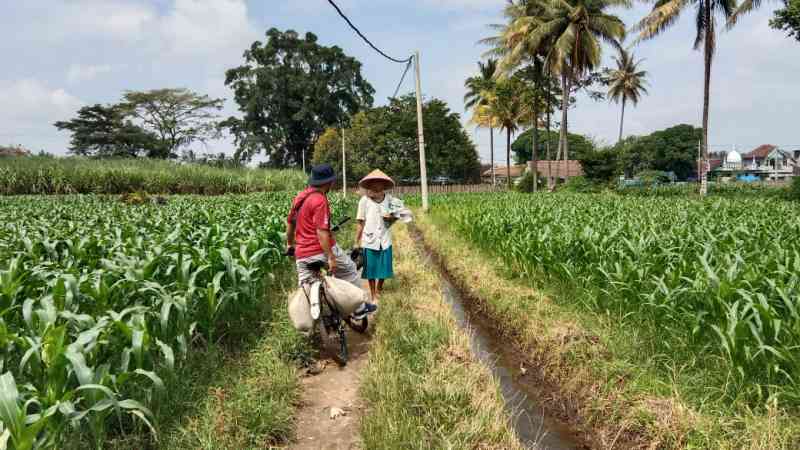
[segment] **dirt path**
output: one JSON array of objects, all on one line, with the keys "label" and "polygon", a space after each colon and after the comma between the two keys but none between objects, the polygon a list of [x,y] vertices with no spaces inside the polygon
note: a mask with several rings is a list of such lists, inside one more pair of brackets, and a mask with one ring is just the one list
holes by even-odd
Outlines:
[{"label": "dirt path", "polygon": [[[318,362],[322,372],[315,375],[307,374],[302,380],[302,390],[301,403],[296,415],[296,443],[288,448],[299,450],[341,450],[360,449],[359,422],[363,409],[358,393],[362,369],[366,363],[369,340],[373,325],[371,322],[368,334],[362,335],[348,330],[348,343],[350,351],[350,359],[346,367],[339,367],[332,357],[335,352],[335,343],[330,343]],[[344,414],[339,416],[334,408],[338,408]]]}]

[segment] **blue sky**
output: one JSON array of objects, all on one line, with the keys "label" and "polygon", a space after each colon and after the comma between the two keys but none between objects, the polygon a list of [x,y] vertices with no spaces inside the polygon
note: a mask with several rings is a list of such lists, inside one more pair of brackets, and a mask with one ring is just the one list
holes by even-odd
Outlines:
[{"label": "blue sky", "polygon": [[[376,89],[376,104],[384,103],[399,81],[403,66],[386,61],[366,46],[335,13],[325,0],[37,0],[21,2],[4,1],[0,9],[0,57],[4,63],[0,76],[0,143],[64,154],[70,136],[51,127],[54,121],[70,118],[81,105],[118,101],[123,91],[169,87],[186,87],[218,97],[232,97],[223,82],[225,70],[239,64],[244,49],[271,27],[315,32],[324,45],[338,45],[364,63],[364,74]],[[776,3],[765,3],[763,10],[744,18],[734,30],[720,34],[712,79],[711,142],[713,147],[747,150],[764,142],[800,148],[797,109],[800,104],[800,44],[767,26]],[[403,58],[417,48],[421,51],[423,94],[447,100],[452,110],[463,114],[463,79],[473,73],[484,49],[475,42],[490,33],[486,24],[500,22],[503,0],[338,0],[341,7],[372,41],[391,54]],[[687,12],[676,26],[657,39],[640,44],[635,50],[650,73],[649,94],[637,107],[626,110],[625,134],[644,134],[678,123],[699,124],[702,110],[702,54],[691,49],[693,13]],[[601,142],[614,143],[617,134],[619,106],[581,98],[570,114],[571,131],[587,134]],[[484,160],[488,160],[488,133],[468,128]],[[618,12],[629,26],[644,15],[648,7],[639,3],[633,9]],[[231,152],[233,142],[224,138],[208,150]],[[225,114],[236,114],[235,103],[227,101]],[[414,87],[409,77],[402,90],[409,91]]]}]

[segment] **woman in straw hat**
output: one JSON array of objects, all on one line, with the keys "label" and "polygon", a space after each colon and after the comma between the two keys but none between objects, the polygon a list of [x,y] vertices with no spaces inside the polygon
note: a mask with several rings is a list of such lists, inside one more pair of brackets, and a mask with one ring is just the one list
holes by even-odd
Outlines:
[{"label": "woman in straw hat", "polygon": [[390,227],[396,219],[390,212],[393,198],[384,191],[394,187],[394,181],[380,170],[375,169],[358,183],[364,193],[359,202],[357,216],[356,242],[363,250],[363,267],[362,278],[368,281],[373,302],[379,297],[385,280],[393,277],[392,258],[392,239]]}]

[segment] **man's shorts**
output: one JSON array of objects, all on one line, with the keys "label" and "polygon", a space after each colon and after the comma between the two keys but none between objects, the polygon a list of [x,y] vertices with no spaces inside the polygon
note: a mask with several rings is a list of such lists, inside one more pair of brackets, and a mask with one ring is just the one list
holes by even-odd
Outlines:
[{"label": "man's shorts", "polygon": [[[332,251],[336,259],[336,270],[333,277],[347,281],[356,286],[361,287],[359,280],[359,274],[355,262],[337,245],[333,246]],[[321,261],[327,263],[327,258],[323,252],[319,254],[296,260],[296,265],[298,276],[299,286],[305,281],[314,277],[314,271],[307,268],[310,263]]]}]

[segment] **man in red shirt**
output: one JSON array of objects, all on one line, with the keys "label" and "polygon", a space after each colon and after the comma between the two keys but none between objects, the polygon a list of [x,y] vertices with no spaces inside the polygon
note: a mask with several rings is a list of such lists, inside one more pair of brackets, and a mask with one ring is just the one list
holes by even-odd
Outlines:
[{"label": "man in red shirt", "polygon": [[[330,207],[326,196],[337,178],[330,164],[322,164],[312,168],[307,188],[296,195],[287,219],[287,243],[290,250],[295,256],[299,282],[301,284],[314,277],[314,272],[308,268],[309,264],[322,261],[327,263],[328,271],[337,278],[345,280],[359,287],[359,275],[355,262],[337,245],[331,229]],[[377,307],[372,304],[365,304],[356,311],[356,316],[361,316],[375,311]]]}]

